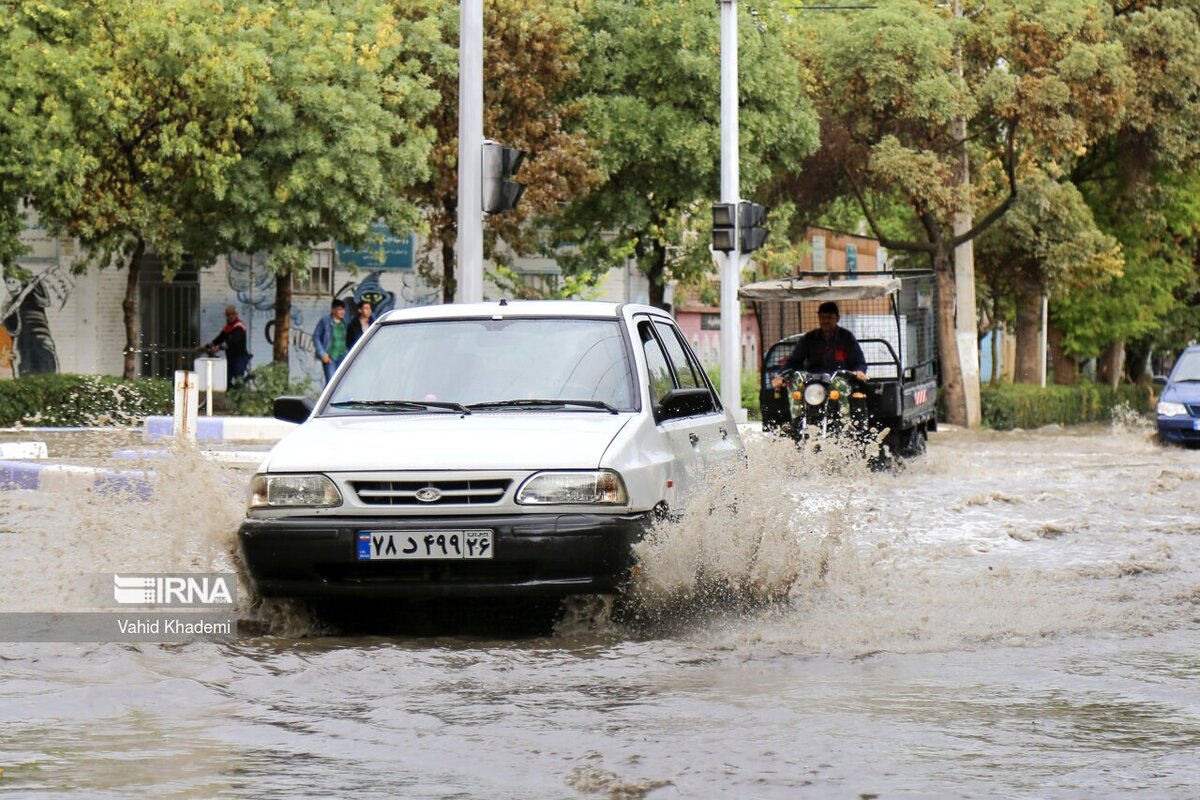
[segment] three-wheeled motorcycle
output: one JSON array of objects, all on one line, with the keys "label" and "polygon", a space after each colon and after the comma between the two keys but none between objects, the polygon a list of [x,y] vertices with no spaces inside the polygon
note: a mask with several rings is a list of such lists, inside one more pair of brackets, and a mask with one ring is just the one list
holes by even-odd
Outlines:
[{"label": "three-wheeled motorcycle", "polygon": [[[764,430],[791,436],[797,440],[852,435],[862,442],[881,441],[881,457],[913,457],[924,453],[929,431],[936,430],[937,375],[936,370],[935,283],[932,271],[922,270],[878,272],[805,272],[791,277],[751,283],[739,289],[739,298],[750,302],[758,320],[761,342],[776,342],[764,351],[760,396]],[[823,301],[836,301],[840,312],[839,325],[853,332],[866,356],[868,380],[861,381],[843,370],[831,374],[784,370],[786,361],[804,333],[817,327],[817,309]],[[772,384],[776,375],[785,379],[779,388]]]}]

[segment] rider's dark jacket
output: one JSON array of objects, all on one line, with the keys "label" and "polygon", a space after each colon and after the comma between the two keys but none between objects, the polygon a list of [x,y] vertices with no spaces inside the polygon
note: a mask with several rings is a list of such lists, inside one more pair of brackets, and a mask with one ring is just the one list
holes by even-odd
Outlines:
[{"label": "rider's dark jacket", "polygon": [[831,339],[827,341],[819,328],[806,333],[800,340],[783,366],[787,369],[831,373],[838,369],[844,369],[852,371],[866,371],[867,366],[864,354],[853,333],[839,326],[835,330]]}]

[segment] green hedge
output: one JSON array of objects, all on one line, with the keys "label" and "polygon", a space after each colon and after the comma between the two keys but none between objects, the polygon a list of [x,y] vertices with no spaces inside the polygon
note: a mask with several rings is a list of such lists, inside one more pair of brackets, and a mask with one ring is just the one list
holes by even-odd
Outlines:
[{"label": "green hedge", "polygon": [[288,395],[310,396],[315,394],[311,379],[306,376],[300,381],[290,381],[288,365],[284,363],[269,362],[249,372],[244,385],[231,387],[226,396],[226,406],[225,413],[236,416],[270,417],[273,413],[273,404],[276,397]]},{"label": "green hedge", "polygon": [[130,382],[116,377],[54,373],[35,375],[0,382],[0,427],[17,425],[57,427],[129,426],[140,425],[147,416],[173,413],[173,382],[165,379],[141,379]]},{"label": "green hedge", "polygon": [[[749,420],[757,420],[761,418],[760,398],[758,384],[758,374],[743,372],[741,376],[741,384],[740,388],[742,407],[746,408]],[[720,368],[717,366],[707,367],[706,371],[715,388],[720,392]]]},{"label": "green hedge", "polygon": [[1115,409],[1128,408],[1139,413],[1146,413],[1152,409],[1151,394],[1147,387],[1125,384],[1113,390],[1106,386],[1088,383],[1072,386],[1051,385],[1044,388],[1030,384],[1002,384],[998,386],[983,386],[981,390],[982,425],[996,430],[1031,429],[1050,424],[1068,425],[1110,420]]}]

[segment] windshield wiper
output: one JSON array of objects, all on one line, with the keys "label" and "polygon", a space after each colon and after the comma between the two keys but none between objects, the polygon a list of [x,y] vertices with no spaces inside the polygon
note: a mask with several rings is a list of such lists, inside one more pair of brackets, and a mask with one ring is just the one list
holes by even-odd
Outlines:
[{"label": "windshield wiper", "polygon": [[330,407],[339,408],[370,409],[408,411],[419,411],[431,408],[443,409],[455,411],[468,416],[472,411],[461,404],[452,402],[400,400],[380,399],[382,400],[349,400],[330,403]]},{"label": "windshield wiper", "polygon": [[515,400],[494,401],[482,402],[469,404],[468,408],[477,409],[512,407],[559,407],[567,405],[572,405],[605,410],[613,414],[617,414],[619,410],[604,401],[585,399],[513,399]]}]

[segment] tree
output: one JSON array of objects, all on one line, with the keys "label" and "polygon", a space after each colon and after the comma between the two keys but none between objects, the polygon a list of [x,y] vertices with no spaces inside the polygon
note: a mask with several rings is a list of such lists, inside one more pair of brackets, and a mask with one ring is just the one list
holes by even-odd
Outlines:
[{"label": "tree", "polygon": [[[650,285],[650,302],[662,307],[667,280],[711,270],[706,239],[699,234],[719,189],[719,24],[717,5],[707,0],[683,0],[669,4],[645,0],[596,0],[586,13],[587,43],[580,79],[584,108],[583,127],[600,142],[603,184],[568,207],[559,222],[558,238],[580,244],[580,267],[602,270],[632,253]],[[786,45],[793,32],[781,3],[757,3],[754,15],[739,15],[740,170],[743,194],[749,196],[779,165],[792,163],[816,148],[816,119],[803,90],[800,67]],[[686,249],[703,251],[702,258],[686,258]]]},{"label": "tree", "polygon": [[128,267],[123,309],[126,334],[124,374],[127,379],[137,375],[137,284],[147,253],[157,254],[169,275],[183,263],[185,253],[205,262],[218,252],[205,199],[223,190],[227,170],[238,158],[236,140],[254,109],[260,83],[268,73],[261,53],[244,45],[239,35],[245,25],[258,24],[259,17],[244,9],[228,14],[216,0],[164,0],[155,3],[132,0],[48,0],[10,5],[22,35],[36,41],[29,72],[57,93],[45,96],[36,111],[38,126],[48,119],[65,130],[72,143],[72,156],[41,166],[51,174],[31,188],[33,202],[47,227],[79,238],[102,268],[118,259]]},{"label": "tree", "polygon": [[1044,294],[1057,299],[1072,292],[1102,285],[1120,274],[1124,263],[1116,239],[1098,230],[1091,210],[1073,184],[1056,180],[1040,170],[1021,177],[1021,192],[1002,219],[979,237],[976,252],[981,271],[993,293],[1006,296],[1015,310],[1016,350],[1016,381],[1031,383],[1040,380],[1039,356],[1041,299]]},{"label": "tree", "polygon": [[[62,64],[47,65],[39,47],[43,29],[54,30],[56,15],[54,9],[37,3],[10,1],[0,3],[0,62],[6,66],[0,73],[0,263],[6,276],[23,250],[19,237],[23,227],[22,201],[38,190],[53,184],[53,176],[74,176],[80,167],[70,134],[70,125],[59,109],[58,97],[73,78]],[[75,181],[67,180],[61,191],[70,191]]]},{"label": "tree", "polygon": [[1113,385],[1122,377],[1121,365],[1127,342],[1141,341],[1143,349],[1176,322],[1191,318],[1194,299],[1196,247],[1200,236],[1196,213],[1200,205],[1196,166],[1200,153],[1200,10],[1191,2],[1114,2],[1113,36],[1123,47],[1137,86],[1119,126],[1083,152],[1070,165],[1071,177],[1091,204],[1101,225],[1120,240],[1127,256],[1124,272],[1102,286],[1069,295],[1053,306],[1055,324],[1062,328],[1063,347],[1070,355],[1087,357],[1100,356],[1100,376]]},{"label": "tree", "polygon": [[430,17],[395,18],[387,0],[346,0],[329,4],[292,1],[263,4],[274,9],[245,35],[269,66],[269,77],[261,83],[253,114],[237,138],[238,161],[229,167],[224,190],[212,196],[213,232],[223,248],[249,252],[268,251],[268,266],[276,276],[274,361],[288,362],[292,276],[308,274],[311,247],[329,239],[358,246],[370,243],[372,222],[383,219],[392,230],[407,231],[419,227],[420,209],[405,196],[406,189],[428,174],[427,163],[434,133],[425,120],[439,99],[422,69],[431,49],[438,47],[436,21]]},{"label": "tree", "polygon": [[[1010,0],[1004,3],[967,4],[961,19],[946,5],[914,0],[883,0],[876,8],[848,16],[808,15],[806,51],[816,82],[816,101],[822,117],[822,148],[808,163],[821,162],[831,179],[825,195],[855,195],[876,237],[890,250],[925,254],[937,275],[939,350],[948,421],[966,424],[966,397],[955,332],[955,312],[975,315],[975,308],[955,310],[954,250],[997,223],[1016,197],[1018,165],[1023,154],[1036,153],[1039,159],[1072,152],[1108,130],[1123,112],[1130,90],[1130,77],[1120,48],[1107,36],[1112,11],[1103,3],[1074,0]],[[880,228],[873,210],[876,198],[888,199],[904,196],[919,236],[901,239]],[[974,185],[964,182],[965,148],[981,172]],[[955,218],[966,212],[976,221],[968,230],[955,233]]]},{"label": "tree", "polygon": [[[528,252],[537,248],[538,226],[529,222],[556,214],[560,204],[597,183],[593,145],[584,130],[568,130],[582,109],[572,93],[579,66],[579,47],[584,31],[580,24],[577,0],[550,0],[533,4],[519,0],[490,0],[484,4],[484,132],[487,137],[529,153],[518,177],[528,188],[515,210],[489,217],[485,229],[486,251],[495,259],[501,254],[496,241],[501,238],[514,250]],[[426,70],[441,98],[430,119],[438,134],[429,160],[430,176],[409,192],[409,196],[424,207],[432,234],[431,245],[439,250],[441,271],[437,275],[428,259],[421,270],[426,278],[441,285],[444,302],[453,302],[456,286],[458,118],[458,75],[457,70],[458,4],[440,2],[437,14],[445,43],[442,48],[429,50]],[[409,16],[417,14],[408,2],[396,2],[397,13]]]}]

